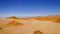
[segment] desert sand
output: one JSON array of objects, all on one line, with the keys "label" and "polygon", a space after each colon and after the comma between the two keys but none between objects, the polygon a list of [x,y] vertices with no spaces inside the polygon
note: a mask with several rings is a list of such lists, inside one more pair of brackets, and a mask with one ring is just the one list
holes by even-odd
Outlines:
[{"label": "desert sand", "polygon": [[59,23],[57,22],[46,20],[37,20],[33,18],[31,20],[31,18],[28,20],[24,19],[26,20],[22,19],[23,20],[17,19],[13,19],[9,18],[11,19],[4,18],[6,19],[1,19],[0,22],[0,27],[3,29],[0,29],[0,34],[35,34],[37,33],[33,33],[36,31],[40,31],[40,33],[38,32],[37,34],[60,34],[60,21]]}]

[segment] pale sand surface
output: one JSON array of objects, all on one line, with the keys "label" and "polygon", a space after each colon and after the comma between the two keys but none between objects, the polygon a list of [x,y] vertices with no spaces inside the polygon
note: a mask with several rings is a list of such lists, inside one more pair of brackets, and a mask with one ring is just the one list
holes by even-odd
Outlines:
[{"label": "pale sand surface", "polygon": [[[34,34],[35,29],[36,30],[39,30],[44,33],[47,34],[59,34],[60,32],[60,23],[56,23],[49,21],[43,21],[33,20],[29,21],[25,20],[27,21],[23,20],[15,20],[18,21],[24,24],[25,25],[15,26],[7,27],[0,31],[0,34]],[[3,22],[5,22],[6,25],[7,21],[7,20]],[[8,20],[8,21],[9,21],[10,20]]]}]

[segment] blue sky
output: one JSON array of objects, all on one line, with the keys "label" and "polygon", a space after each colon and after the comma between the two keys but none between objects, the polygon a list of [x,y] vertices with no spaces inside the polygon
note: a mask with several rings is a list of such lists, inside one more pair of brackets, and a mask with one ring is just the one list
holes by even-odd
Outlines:
[{"label": "blue sky", "polygon": [[49,15],[60,14],[60,0],[0,0],[0,16],[4,17],[7,16],[38,16]]}]

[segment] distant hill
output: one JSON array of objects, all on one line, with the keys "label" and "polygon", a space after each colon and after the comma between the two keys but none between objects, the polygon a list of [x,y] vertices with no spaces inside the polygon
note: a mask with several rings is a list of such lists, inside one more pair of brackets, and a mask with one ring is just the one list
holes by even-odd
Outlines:
[{"label": "distant hill", "polygon": [[9,19],[19,19],[19,18],[15,16],[12,16],[8,17],[5,18]]}]

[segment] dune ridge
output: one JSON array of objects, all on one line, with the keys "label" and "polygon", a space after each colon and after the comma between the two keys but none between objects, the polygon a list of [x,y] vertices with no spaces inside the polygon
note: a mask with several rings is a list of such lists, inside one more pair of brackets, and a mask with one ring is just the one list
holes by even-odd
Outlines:
[{"label": "dune ridge", "polygon": [[33,19],[43,21],[49,21],[60,22],[60,15],[50,15],[46,16],[39,16],[27,17],[22,18],[14,16],[8,17],[6,18],[10,19],[14,19],[23,20],[29,20]]}]

